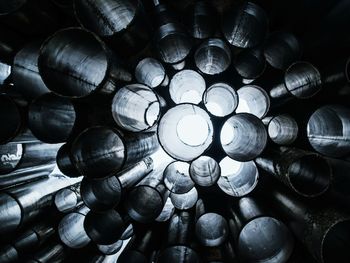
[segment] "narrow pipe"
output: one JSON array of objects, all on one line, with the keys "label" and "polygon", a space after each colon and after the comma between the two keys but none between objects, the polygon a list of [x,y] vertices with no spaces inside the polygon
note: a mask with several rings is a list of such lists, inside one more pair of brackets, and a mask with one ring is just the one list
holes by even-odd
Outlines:
[{"label": "narrow pipe", "polygon": [[281,115],[274,116],[268,123],[268,134],[271,140],[275,143],[281,145],[289,145],[293,143],[298,137],[299,129],[298,124],[294,118],[287,114],[279,114]]},{"label": "narrow pipe", "polygon": [[200,157],[191,162],[189,172],[192,179],[195,184],[204,187],[208,187],[214,185],[218,180],[221,174],[221,170],[219,165],[213,158],[206,156],[200,156]]},{"label": "narrow pipe", "polygon": [[231,51],[229,46],[222,40],[218,38],[212,38],[205,41],[199,46],[194,55],[194,60],[197,67],[202,73],[209,75],[214,75],[219,74],[223,72],[230,66],[231,62]]},{"label": "narrow pipe", "polygon": [[236,91],[233,87],[228,84],[221,82],[212,85],[204,92],[202,100],[207,110],[213,115],[219,117],[224,117],[233,113],[236,109],[238,105],[238,95]]},{"label": "narrow pipe", "polygon": [[56,162],[59,170],[65,175],[69,177],[77,177],[81,176],[81,175],[75,166],[73,162],[73,158],[71,152],[71,144],[69,143],[64,143],[60,148],[57,153],[56,158]]},{"label": "narrow pipe", "polygon": [[114,93],[116,86],[120,86],[130,81],[132,77],[130,73],[125,70],[118,59],[96,35],[88,31],[78,28],[68,28],[57,32],[46,40],[42,46],[39,54],[38,63],[39,72],[46,86],[53,92],[59,95],[72,98],[80,98],[85,97],[95,92],[106,94]]},{"label": "narrow pipe", "polygon": [[90,241],[89,237],[85,231],[84,227],[84,223],[85,217],[89,211],[89,210],[86,206],[82,206],[82,207],[75,211],[68,214],[62,218],[58,226],[58,235],[60,239],[64,244],[70,248],[77,249],[87,246]]},{"label": "narrow pipe", "polygon": [[238,106],[236,110],[237,113],[241,113],[243,112],[252,114],[258,117],[259,118],[263,118],[268,112],[270,108],[270,99],[268,94],[261,87],[254,85],[246,85],[241,88],[237,91],[239,100]]},{"label": "narrow pipe", "polygon": [[116,47],[116,51],[122,56],[127,57],[143,50],[151,40],[151,31],[150,24],[144,11],[143,5],[142,1],[136,0],[98,0],[96,1],[74,0],[74,7],[76,18],[83,27],[94,32],[105,40],[111,46]]},{"label": "narrow pipe", "polygon": [[135,69],[135,77],[138,82],[146,85],[150,87],[151,88],[155,88],[161,86],[167,86],[169,82],[169,79],[165,70],[162,64],[157,60],[153,58],[148,57],[139,61]]},{"label": "narrow pipe", "polygon": [[200,74],[193,70],[186,69],[178,72],[172,77],[170,82],[169,89],[170,96],[173,101],[177,104],[184,103],[189,103],[198,104],[201,102],[203,94],[206,88],[206,83],[204,79]]},{"label": "narrow pipe", "polygon": [[97,245],[98,248],[101,253],[107,256],[116,254],[117,253],[122,249],[123,245],[123,240],[118,240],[118,241],[110,245]]},{"label": "narrow pipe", "polygon": [[58,243],[51,242],[40,250],[40,251],[31,256],[29,261],[26,262],[31,263],[58,263],[63,262],[66,257],[67,259],[67,250],[62,244]]},{"label": "narrow pipe", "polygon": [[14,58],[12,70],[13,90],[20,92],[23,96],[29,100],[31,100],[49,92],[49,90],[44,83],[39,73],[38,65],[37,61],[38,61],[40,47],[43,41],[34,41],[26,45],[18,52]]},{"label": "narrow pipe", "polygon": [[223,15],[222,25],[222,29],[224,36],[229,43],[234,46],[241,48],[248,48],[256,46],[263,41],[267,32],[268,28],[268,19],[267,15],[263,9],[257,5],[251,2],[246,2],[240,6],[233,9],[226,10]]},{"label": "narrow pipe", "polygon": [[75,209],[80,205],[82,200],[80,192],[80,183],[77,184],[58,191],[55,195],[54,202],[56,208],[59,212],[66,213],[71,211]]},{"label": "narrow pipe", "polygon": [[114,119],[118,126],[125,130],[133,132],[139,132],[148,130],[152,128],[158,122],[160,115],[161,109],[161,105],[160,100],[155,92],[150,88],[144,85],[140,84],[130,84],[119,89],[114,96],[112,103],[112,114]]},{"label": "narrow pipe", "polygon": [[221,175],[217,183],[220,189],[225,193],[231,196],[238,197],[244,196],[248,194],[254,190],[258,182],[259,173],[257,167],[253,161],[243,162],[236,161],[228,157],[223,158],[219,163],[221,170]]},{"label": "narrow pipe", "polygon": [[189,164],[185,162],[176,161],[169,164],[164,171],[163,177],[164,179],[164,183],[168,190],[173,193],[178,194],[182,194],[186,193],[191,190],[194,186],[194,183],[191,178],[189,173],[189,169],[190,165]]},{"label": "narrow pipe", "polygon": [[313,113],[310,118],[307,125],[307,133],[308,139],[312,147],[318,152],[324,155],[334,157],[341,157],[350,154],[350,123],[349,116],[350,112],[349,108],[343,106],[333,105],[327,105],[320,108]]},{"label": "narrow pipe", "polygon": [[142,133],[125,135],[123,136],[118,130],[101,126],[96,126],[88,129],[81,133],[74,142],[72,146],[72,157],[74,164],[80,173],[85,176],[91,178],[104,178],[118,172],[129,165],[142,160],[157,150],[159,146],[156,135],[155,133]]},{"label": "narrow pipe", "polygon": [[271,34],[264,45],[264,55],[268,63],[273,67],[281,70],[285,70],[293,63],[297,61],[301,57],[302,53],[302,49],[300,41],[296,37],[296,36],[289,32],[278,31]]},{"label": "narrow pipe", "polygon": [[163,209],[159,215],[155,220],[155,221],[160,222],[165,222],[169,220],[171,218],[175,211],[175,207],[172,202],[171,197],[167,198],[166,202],[163,208]]},{"label": "narrow pipe", "polygon": [[265,69],[266,65],[266,61],[263,52],[260,48],[252,48],[254,49],[249,49],[241,51],[236,57],[234,62],[234,66],[239,75],[245,79],[256,79],[262,75]]},{"label": "narrow pipe", "polygon": [[195,206],[196,203],[198,199],[198,193],[196,188],[195,187],[191,187],[193,188],[187,192],[182,194],[170,193],[170,198],[173,205],[176,209],[181,210],[186,210],[190,209]]},{"label": "narrow pipe", "polygon": [[265,148],[267,143],[267,132],[261,120],[255,116],[251,114],[247,113],[240,113],[229,118],[224,124],[221,130],[220,139],[222,147],[228,156],[237,161],[243,162],[252,160],[261,154]]},{"label": "narrow pipe", "polygon": [[204,110],[192,104],[181,104],[167,111],[162,117],[158,126],[158,136],[160,144],[164,150],[166,152],[172,157],[178,160],[185,161],[190,161],[197,158],[205,152],[210,146],[213,140],[213,125],[209,116]]},{"label": "narrow pipe", "polygon": [[48,207],[53,203],[54,193],[61,189],[74,184],[78,182],[78,179],[72,179],[59,175],[54,175],[47,178],[44,178],[34,182],[14,187],[4,191],[0,194],[3,201],[0,205],[0,232],[4,234],[11,233],[17,229],[38,217],[46,212]]},{"label": "narrow pipe", "polygon": [[324,158],[316,153],[304,151],[296,148],[279,148],[263,155],[255,160],[258,166],[271,174],[295,192],[300,195],[307,197],[314,197],[325,193],[331,184],[332,172],[329,162]]},{"label": "narrow pipe", "polygon": [[82,198],[86,206],[87,206],[92,210],[97,212],[111,209],[117,206],[121,199],[122,195],[126,190],[134,185],[147,175],[153,168],[153,161],[150,157],[126,168],[115,175],[104,179],[98,180],[93,180],[86,178],[83,179],[81,187],[81,192]]},{"label": "narrow pipe", "polygon": [[41,141],[48,143],[61,143],[67,141],[73,131],[76,120],[76,114],[74,106],[70,100],[56,95],[52,93],[47,93],[35,99],[30,105],[28,111],[28,126],[34,135],[36,137]]},{"label": "narrow pipe", "polygon": [[328,263],[335,262],[344,263],[349,262],[350,258],[349,250],[347,245],[350,240],[349,230],[350,226],[350,216],[341,212],[324,204],[320,205],[316,205],[306,204],[296,197],[280,189],[274,188],[269,192],[270,200],[272,201],[271,205],[285,217],[290,228],[299,240],[305,245],[308,250],[317,261],[323,263]]}]

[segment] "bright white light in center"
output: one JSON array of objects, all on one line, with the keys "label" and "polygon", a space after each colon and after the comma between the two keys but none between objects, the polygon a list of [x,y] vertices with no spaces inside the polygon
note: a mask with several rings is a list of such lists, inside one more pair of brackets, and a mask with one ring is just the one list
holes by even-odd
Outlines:
[{"label": "bright white light in center", "polygon": [[189,90],[185,92],[184,93],[181,97],[181,103],[189,103],[198,104],[202,99],[201,95],[195,90]]},{"label": "bright white light in center", "polygon": [[221,142],[223,145],[227,145],[227,144],[231,143],[234,137],[234,131],[231,125],[226,123],[223,127],[221,131],[220,138]]},{"label": "bright white light in center", "polygon": [[221,160],[219,164],[221,169],[221,176],[229,176],[238,175],[239,172],[242,166],[242,163],[234,160],[228,157],[225,157],[225,158]]},{"label": "bright white light in center", "polygon": [[250,106],[246,100],[242,99],[240,99],[239,102],[238,106],[236,110],[237,113],[251,113],[251,111]]},{"label": "bright white light in center", "polygon": [[204,118],[199,115],[189,115],[185,116],[178,122],[177,127],[177,133],[180,140],[184,143],[191,146],[198,146],[203,144],[207,140],[209,133],[209,128],[208,124]]},{"label": "bright white light in center", "polygon": [[223,111],[222,107],[218,104],[214,102],[209,102],[205,105],[209,112],[216,116],[221,116],[223,115]]}]

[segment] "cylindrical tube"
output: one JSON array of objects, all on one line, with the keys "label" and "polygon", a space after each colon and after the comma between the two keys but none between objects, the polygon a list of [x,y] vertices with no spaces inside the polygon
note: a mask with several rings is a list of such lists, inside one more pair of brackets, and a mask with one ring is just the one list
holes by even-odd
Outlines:
[{"label": "cylindrical tube", "polygon": [[76,167],[82,175],[92,178],[102,178],[107,177],[119,171],[128,165],[132,164],[141,160],[148,156],[157,150],[159,146],[156,135],[155,133],[142,133],[126,135],[123,136],[118,130],[101,126],[96,126],[88,129],[81,133],[72,145],[72,157]]},{"label": "cylindrical tube", "polygon": [[245,162],[239,162],[232,159],[228,157],[223,158],[219,163],[221,170],[221,175],[217,183],[220,189],[225,193],[231,196],[240,197],[248,194],[255,189],[256,185],[257,185],[259,173],[257,167],[253,161]]},{"label": "cylindrical tube", "polygon": [[224,117],[233,113],[236,109],[238,105],[238,95],[235,89],[231,86],[225,83],[220,82],[212,85],[204,92],[203,97],[203,102],[207,110],[213,115],[220,117]]},{"label": "cylindrical tube", "polygon": [[97,245],[98,248],[101,253],[105,255],[113,255],[120,251],[120,250],[123,246],[123,240],[118,240],[118,241],[110,245]]},{"label": "cylindrical tube", "polygon": [[244,86],[237,91],[239,100],[238,106],[236,110],[237,113],[243,113],[241,112],[250,113],[260,118],[262,118],[268,113],[270,106],[270,99],[268,94],[261,87],[254,85],[246,85],[248,86]]},{"label": "cylindrical tube", "polygon": [[28,112],[28,124],[29,128],[36,137],[40,140],[47,143],[61,143],[67,141],[71,134],[74,128],[76,118],[76,114],[73,103],[69,99],[58,96],[52,93],[47,93],[37,98],[30,104]]},{"label": "cylindrical tube", "polygon": [[200,45],[196,51],[194,55],[194,60],[197,67],[202,73],[210,75],[214,75],[219,74],[223,72],[230,66],[231,62],[231,52],[230,48],[223,40],[216,38],[212,38],[207,40]]},{"label": "cylindrical tube", "polygon": [[270,35],[264,45],[264,53],[266,60],[272,67],[283,70],[287,69],[290,65],[296,61],[301,57],[302,51],[301,45],[298,39],[291,33],[287,32],[279,31],[280,32],[275,32]]},{"label": "cylindrical tube", "polygon": [[251,114],[247,113],[240,113],[229,118],[224,124],[221,130],[220,138],[221,144],[224,150],[228,156],[237,161],[243,162],[252,160],[261,154],[265,148],[267,143],[267,132],[261,120],[255,116]]},{"label": "cylindrical tube", "polygon": [[336,157],[341,157],[350,154],[350,109],[343,106],[333,105],[327,105],[320,108],[313,113],[310,118],[307,125],[307,133],[308,139],[312,147],[318,152],[327,156]]},{"label": "cylindrical tube", "polygon": [[186,193],[194,187],[194,183],[191,178],[189,174],[189,169],[190,165],[189,164],[185,162],[176,161],[171,163],[166,167],[166,168],[163,175],[164,179],[164,183],[168,190],[176,194],[182,194]]},{"label": "cylindrical tube", "polygon": [[265,70],[266,64],[265,58],[261,49],[259,48],[253,48],[255,49],[250,49],[241,51],[236,57],[235,61],[234,62],[234,66],[239,75],[245,79],[256,79],[263,74],[264,70]]},{"label": "cylindrical tube", "polygon": [[207,187],[211,186],[215,184],[219,178],[221,174],[221,170],[219,165],[213,158],[206,156],[200,156],[200,157],[191,162],[189,172],[192,179],[194,183],[198,185],[203,187]]},{"label": "cylindrical tube", "polygon": [[98,180],[93,180],[86,178],[83,179],[81,187],[81,192],[82,198],[84,202],[88,207],[94,211],[101,211],[111,209],[119,204],[122,194],[127,188],[129,188],[139,181],[149,173],[153,168],[153,160],[149,157],[144,160],[139,162],[134,165],[130,166],[113,176],[104,179]]},{"label": "cylindrical tube", "polygon": [[225,37],[230,44],[237,47],[242,48],[248,48],[256,46],[263,41],[268,29],[268,19],[267,15],[263,9],[257,5],[251,2],[247,2],[235,9],[226,10],[223,17],[222,26],[222,30]]},{"label": "cylindrical tube", "polygon": [[89,210],[85,205],[74,212],[68,214],[62,218],[58,226],[58,234],[61,241],[67,246],[71,248],[76,249],[81,248],[87,246],[90,241],[90,239],[86,233],[84,227],[84,223],[85,217]]},{"label": "cylindrical tube", "polygon": [[173,205],[176,209],[181,210],[186,210],[190,209],[195,206],[196,203],[198,199],[198,193],[196,187],[192,187],[192,189],[187,192],[182,194],[170,193],[170,198]]},{"label": "cylindrical tube", "polygon": [[22,95],[29,100],[34,99],[44,94],[49,92],[49,90],[44,83],[39,73],[38,64],[37,64],[39,53],[40,47],[42,43],[41,41],[36,41],[28,44],[17,53],[14,59],[12,70],[12,77],[14,86],[13,89],[18,92]]},{"label": "cylindrical tube", "polygon": [[159,86],[167,86],[169,81],[167,74],[162,64],[157,60],[153,58],[148,57],[141,60],[137,65],[135,69],[135,76],[137,81],[150,87],[151,88],[155,88]]},{"label": "cylindrical tube", "polygon": [[169,89],[170,96],[173,101],[177,104],[184,103],[189,103],[198,104],[201,102],[203,94],[206,88],[206,83],[204,79],[200,74],[193,70],[186,69],[178,72],[173,76],[170,82]]},{"label": "cylindrical tube", "polygon": [[80,183],[77,184],[60,190],[55,194],[54,203],[56,207],[59,212],[66,213],[73,210],[78,206],[80,205],[82,200],[80,192]]},{"label": "cylindrical tube", "polygon": [[275,143],[281,145],[287,145],[291,144],[297,139],[299,130],[298,124],[295,120],[294,118],[287,114],[279,114],[281,115],[274,116],[268,123],[268,134],[271,140]]},{"label": "cylindrical tube", "polygon": [[169,155],[178,160],[185,161],[190,161],[202,155],[209,147],[212,143],[213,139],[213,125],[209,116],[204,110],[192,104],[181,104],[167,111],[162,117],[158,126],[158,136],[161,146]]},{"label": "cylindrical tube", "polygon": [[134,132],[138,132],[145,131],[152,128],[156,124],[159,119],[160,115],[161,107],[160,101],[156,93],[150,88],[144,85],[140,84],[132,84],[123,87],[117,91],[113,98],[112,107],[112,114],[114,119],[119,127],[128,131]]},{"label": "cylindrical tube", "polygon": [[47,87],[53,92],[63,96],[74,98],[80,98],[85,97],[94,92],[98,92],[104,94],[110,94],[114,92],[117,86],[120,86],[131,80],[131,74],[126,71],[116,57],[98,37],[91,32],[78,28],[69,28],[57,32],[46,40],[41,48],[38,60],[39,71],[42,78]]},{"label": "cylindrical tube", "polygon": [[279,180],[294,191],[300,195],[310,197],[318,196],[324,193],[329,187],[331,183],[332,171],[329,162],[321,156],[312,152],[308,152],[294,148],[282,148],[278,150],[259,157],[255,160],[259,167],[265,170],[276,177]]},{"label": "cylindrical tube", "polygon": [[77,177],[81,176],[81,175],[75,166],[73,162],[73,158],[71,152],[71,145],[70,143],[66,143],[61,146],[57,153],[56,160],[57,166],[60,171],[65,175],[69,177]]},{"label": "cylindrical tube", "polygon": [[66,249],[63,245],[59,243],[55,243],[51,242],[40,250],[40,251],[34,254],[29,261],[26,262],[31,263],[58,263],[63,262],[66,257],[67,257],[67,253]]}]

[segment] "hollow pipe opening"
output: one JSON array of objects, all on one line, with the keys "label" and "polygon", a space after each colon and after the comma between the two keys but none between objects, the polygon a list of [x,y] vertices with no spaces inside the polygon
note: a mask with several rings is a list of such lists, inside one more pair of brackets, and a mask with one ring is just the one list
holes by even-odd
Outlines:
[{"label": "hollow pipe opening", "polygon": [[287,145],[291,144],[297,139],[299,130],[298,125],[294,118],[286,114],[282,114],[277,116],[276,116],[271,119],[268,124],[268,134],[271,140],[275,143],[281,145]]},{"label": "hollow pipe opening", "polygon": [[270,99],[268,93],[260,87],[253,85],[246,85],[248,86],[244,86],[237,91],[239,102],[236,111],[238,113],[243,113],[243,112],[252,114],[258,117],[258,118],[262,118],[268,113],[270,106]]},{"label": "hollow pipe opening", "polygon": [[78,205],[79,201],[79,197],[78,197],[76,192],[71,189],[67,188],[59,191],[55,194],[54,203],[58,211],[62,212],[63,213],[67,212],[73,209]]},{"label": "hollow pipe opening", "polygon": [[155,88],[159,86],[166,86],[168,81],[168,77],[164,68],[162,64],[157,60],[153,58],[143,58],[137,65],[135,69],[135,74],[136,80],[140,83],[144,84],[152,88]]},{"label": "hollow pipe opening", "polygon": [[202,101],[202,97],[204,92],[206,88],[206,83],[204,79],[200,74],[195,71],[191,70],[182,70],[175,74],[172,78],[170,82],[169,89],[170,96],[173,101],[177,104],[184,103],[189,103],[198,104]]},{"label": "hollow pipe opening", "polygon": [[194,187],[194,183],[191,178],[189,173],[189,169],[190,165],[185,162],[177,161],[169,164],[164,171],[163,175],[164,181],[164,183],[168,190],[176,194],[182,194],[186,193]]},{"label": "hollow pipe opening", "polygon": [[249,161],[254,159],[260,155],[266,147],[267,141],[267,132],[264,125],[260,119],[255,116],[251,114],[245,113],[240,113],[229,118],[224,124],[221,130],[220,137],[221,144],[223,149],[229,157],[237,161]]},{"label": "hollow pipe opening", "polygon": [[195,206],[196,203],[198,199],[198,193],[196,188],[195,187],[191,187],[193,188],[187,192],[182,194],[170,193],[170,198],[173,205],[176,209],[181,210],[187,210]]},{"label": "hollow pipe opening", "polygon": [[204,110],[197,106],[192,104],[180,104],[166,112],[161,119],[158,126],[158,138],[163,149],[172,157],[178,160],[185,161],[190,161],[198,157],[206,151],[212,143],[213,139],[213,125],[209,116]]},{"label": "hollow pipe opening", "polygon": [[234,66],[236,70],[240,76],[246,79],[256,79],[262,75],[265,69],[266,65],[265,56],[264,58],[262,50],[258,48],[253,48],[255,49],[244,50],[240,53],[237,56],[234,62]]},{"label": "hollow pipe opening", "polygon": [[205,246],[214,247],[222,245],[226,240],[228,236],[229,231],[228,226],[226,219],[222,216],[218,214],[214,213],[205,213],[199,217],[196,223],[195,230],[197,238],[202,245]]},{"label": "hollow pipe opening", "polygon": [[212,158],[207,156],[200,156],[200,157],[191,162],[189,173],[194,183],[200,186],[204,187],[208,187],[213,185],[216,183],[220,176],[221,172],[219,164]]},{"label": "hollow pipe opening", "polygon": [[258,182],[259,173],[257,167],[253,161],[245,162],[239,162],[232,159],[228,157],[223,158],[219,163],[221,170],[221,175],[217,183],[220,189],[225,193],[231,196],[240,197],[248,194],[255,189]]},{"label": "hollow pipe opening", "polygon": [[229,85],[225,83],[215,83],[208,88],[204,93],[203,98],[203,102],[207,110],[213,115],[219,117],[223,117],[229,115],[235,111],[238,105],[238,95],[234,88]]}]

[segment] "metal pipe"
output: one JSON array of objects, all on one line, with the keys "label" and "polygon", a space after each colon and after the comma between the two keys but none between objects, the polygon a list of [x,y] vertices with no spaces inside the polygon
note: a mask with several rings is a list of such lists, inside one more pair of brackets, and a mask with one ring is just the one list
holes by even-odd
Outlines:
[{"label": "metal pipe", "polygon": [[206,39],[211,37],[214,35],[217,28],[217,14],[214,8],[210,2],[204,1],[197,1],[189,6],[185,12],[185,24],[191,36],[196,39]]},{"label": "metal pipe", "polygon": [[78,207],[81,203],[82,200],[80,192],[80,187],[81,183],[77,183],[79,184],[73,185],[71,186],[58,191],[55,195],[54,202],[56,208],[59,212],[66,213],[71,211]]},{"label": "metal pipe", "polygon": [[153,160],[149,157],[144,160],[130,166],[113,176],[98,180],[93,180],[86,178],[83,179],[81,186],[81,192],[82,198],[86,206],[96,212],[101,211],[112,209],[118,205],[124,192],[138,182],[148,174],[153,168]]},{"label": "metal pipe", "polygon": [[101,253],[105,255],[113,255],[117,253],[122,249],[123,245],[123,240],[118,240],[118,241],[110,245],[97,245],[98,248]]},{"label": "metal pipe", "polygon": [[119,89],[114,96],[112,103],[112,114],[114,119],[118,126],[125,130],[133,132],[139,132],[148,130],[152,128],[158,122],[160,115],[161,109],[161,105],[160,100],[155,92],[150,88],[142,84],[130,84]]},{"label": "metal pipe", "polygon": [[295,192],[300,195],[307,197],[313,197],[318,196],[326,192],[331,183],[332,173],[329,162],[324,158],[316,153],[304,151],[296,148],[290,148],[282,147],[265,154],[255,159],[258,166],[271,174]]},{"label": "metal pipe", "polygon": [[69,177],[77,177],[81,176],[81,175],[75,166],[74,167],[73,158],[71,152],[71,143],[64,143],[60,148],[57,153],[56,158],[56,162],[59,170],[65,175]]},{"label": "metal pipe", "polygon": [[72,98],[82,98],[96,92],[104,94],[110,94],[114,92],[116,88],[130,81],[132,77],[130,73],[125,70],[118,59],[96,35],[80,28],[68,28],[57,32],[45,41],[40,50],[38,61],[38,66],[41,77],[48,88],[53,92],[59,95]]},{"label": "metal pipe", "polygon": [[208,187],[214,185],[218,180],[221,174],[221,170],[219,165],[213,158],[206,156],[200,156],[200,157],[191,162],[190,166],[189,173],[194,183],[200,186],[204,187]]},{"label": "metal pipe", "polygon": [[190,165],[189,164],[185,162],[176,161],[169,164],[164,171],[163,177],[164,183],[168,190],[176,194],[182,194],[186,193],[194,187],[194,183],[191,178],[189,173],[189,169]]},{"label": "metal pipe", "polygon": [[[213,140],[213,125],[209,116],[204,110],[192,104],[181,104],[167,111],[160,120],[158,127],[158,138],[161,146],[170,156],[178,160],[185,161],[190,161],[202,155],[210,146]],[[200,126],[193,126],[198,124]],[[195,130],[196,134],[192,131]],[[193,121],[195,121],[195,125]]]},{"label": "metal pipe", "polygon": [[266,61],[263,52],[261,48],[252,48],[254,49],[249,49],[241,51],[236,57],[234,61],[234,66],[239,75],[245,79],[247,79],[251,80],[256,79],[262,75],[266,67]]},{"label": "metal pipe", "polygon": [[12,241],[10,245],[5,246],[0,250],[0,254],[1,262],[5,263],[18,262],[20,258],[22,258],[23,254],[28,253],[39,248],[40,245],[46,242],[49,238],[55,234],[55,229],[51,226],[45,222],[40,222],[39,224],[32,227],[28,229],[21,234],[13,241]]},{"label": "metal pipe", "polygon": [[90,241],[89,237],[85,231],[84,227],[84,223],[85,217],[89,211],[89,210],[86,206],[82,206],[82,207],[75,211],[68,214],[62,218],[58,226],[58,235],[61,241],[67,246],[74,249],[78,249],[87,246]]},{"label": "metal pipe", "polygon": [[153,221],[160,215],[162,211],[169,194],[169,192],[163,183],[163,170],[160,171],[154,170],[132,189],[129,192],[124,204],[130,217],[137,222],[144,223],[148,223]]},{"label": "metal pipe", "polygon": [[307,136],[310,143],[313,148],[318,152],[324,155],[334,157],[341,157],[350,154],[350,121],[349,119],[350,109],[343,106],[335,105],[328,105],[321,107],[312,114],[308,122],[307,127]]},{"label": "metal pipe", "polygon": [[302,53],[302,49],[300,41],[296,37],[295,35],[289,32],[280,31],[270,34],[264,46],[264,54],[267,62],[273,67],[281,70],[285,70],[293,63],[297,61],[301,57]]},{"label": "metal pipe", "polygon": [[172,78],[170,82],[169,89],[170,96],[173,101],[177,104],[184,103],[189,103],[198,104],[201,102],[203,94],[206,88],[206,83],[204,79],[200,74],[193,70],[185,69],[187,70],[182,70],[176,73]]},{"label": "metal pipe", "polygon": [[248,194],[255,189],[258,182],[259,172],[254,162],[253,161],[243,162],[239,162],[232,159],[228,157],[223,158],[219,163],[221,170],[221,175],[217,183],[220,189],[225,193],[231,196],[238,197],[244,196]]},{"label": "metal pipe", "polygon": [[129,165],[139,161],[150,155],[158,149],[159,145],[157,139],[156,134],[151,132],[147,133],[127,134],[123,135],[119,130],[101,126],[95,126],[84,131],[77,137],[72,146],[72,157],[74,164],[80,173],[85,176],[91,178],[104,178],[118,172]]},{"label": "metal pipe", "polygon": [[221,82],[212,85],[204,92],[202,100],[207,110],[213,115],[220,117],[224,117],[233,113],[236,109],[238,105],[238,99],[239,101],[238,95],[236,91],[233,87],[228,84]]},{"label": "metal pipe", "polygon": [[74,3],[75,15],[81,26],[101,36],[111,46],[116,47],[116,51],[122,56],[128,57],[129,56],[139,52],[150,42],[151,36],[151,31],[150,24],[144,11],[142,1],[136,0],[99,0],[95,1],[75,0]]},{"label": "metal pipe", "polygon": [[169,220],[171,218],[175,211],[175,207],[172,202],[171,198],[169,196],[166,201],[164,206],[163,209],[159,215],[155,220],[157,222],[165,222]]},{"label": "metal pipe", "polygon": [[212,38],[203,42],[198,48],[195,52],[194,57],[194,61],[197,67],[202,73],[210,75],[214,75],[219,74],[225,71],[230,66],[231,62],[231,51],[229,46],[222,40],[218,38]]},{"label": "metal pipe", "polygon": [[135,77],[138,82],[146,85],[150,87],[151,88],[155,88],[161,86],[167,86],[169,82],[169,79],[165,70],[162,64],[157,60],[153,58],[148,57],[139,61],[135,69]]},{"label": "metal pipe", "polygon": [[51,242],[51,243],[42,248],[41,250],[30,257],[31,259],[26,262],[31,263],[57,263],[64,262],[65,258],[67,258],[67,250],[62,244],[58,243]]},{"label": "metal pipe", "polygon": [[222,147],[228,156],[237,161],[243,162],[252,160],[261,154],[265,148],[267,143],[267,132],[261,120],[255,116],[251,114],[247,113],[240,113],[229,118],[224,124],[221,130],[220,139]]},{"label": "metal pipe", "polygon": [[290,228],[299,240],[305,245],[308,250],[317,261],[323,263],[330,263],[335,262],[344,263],[349,262],[350,258],[349,250],[347,245],[350,240],[349,230],[350,226],[350,216],[342,211],[337,210],[324,204],[307,204],[296,197],[280,189],[275,188],[270,190],[268,194],[272,202],[271,205],[285,217]]},{"label": "metal pipe", "polygon": [[12,70],[12,78],[14,86],[13,85],[13,90],[18,91],[22,95],[29,100],[34,99],[44,94],[49,93],[49,90],[44,83],[39,73],[38,64],[38,60],[40,48],[42,41],[34,41],[27,44],[18,52],[14,58]]},{"label": "metal pipe", "polygon": [[[2,57],[1,56],[0,67],[0,87],[5,84],[7,83],[11,73],[12,69],[10,63],[4,62]],[[0,44],[1,46],[1,42]]]},{"label": "metal pipe", "polygon": [[17,186],[6,190],[0,193],[2,202],[0,204],[0,232],[4,234],[11,233],[20,227],[26,224],[46,212],[48,207],[53,203],[54,193],[61,189],[74,184],[78,182],[78,179],[71,179],[61,175],[53,175],[49,177],[41,179],[37,181],[23,185]]},{"label": "metal pipe", "polygon": [[170,193],[170,198],[173,205],[176,209],[181,210],[186,210],[190,209],[195,206],[196,203],[198,199],[198,193],[196,187],[192,187],[192,189],[187,192],[182,194]]},{"label": "metal pipe", "polygon": [[87,234],[92,241],[98,245],[110,245],[118,241],[126,228],[128,219],[115,210],[109,210],[97,213],[90,210],[85,217],[84,224],[84,228]]},{"label": "metal pipe", "polygon": [[234,46],[241,48],[248,48],[256,46],[263,41],[267,32],[268,28],[268,19],[267,15],[263,9],[259,6],[251,2],[247,2],[239,6],[225,11],[223,15],[222,25],[222,29],[224,36],[229,43]]},{"label": "metal pipe", "polygon": [[243,112],[252,114],[258,117],[259,118],[263,118],[268,112],[270,108],[270,100],[269,96],[266,92],[265,90],[258,86],[254,85],[247,85],[237,90],[239,101],[238,106],[236,110],[237,113],[241,113]]},{"label": "metal pipe", "polygon": [[66,98],[58,96],[52,93],[47,93],[33,100],[30,105],[28,111],[28,126],[34,135],[36,137],[40,140],[47,143],[61,143],[67,141],[74,129],[76,121],[76,114],[74,106],[70,100]]},{"label": "metal pipe", "polygon": [[287,114],[281,114],[271,118],[267,125],[268,127],[268,134],[271,140],[275,143],[281,145],[289,145],[293,143],[298,138],[299,130],[298,124],[294,118]]},{"label": "metal pipe", "polygon": [[132,224],[130,223],[126,228],[122,235],[121,234],[120,240],[126,241],[127,240],[131,238],[134,234],[134,228]]}]

